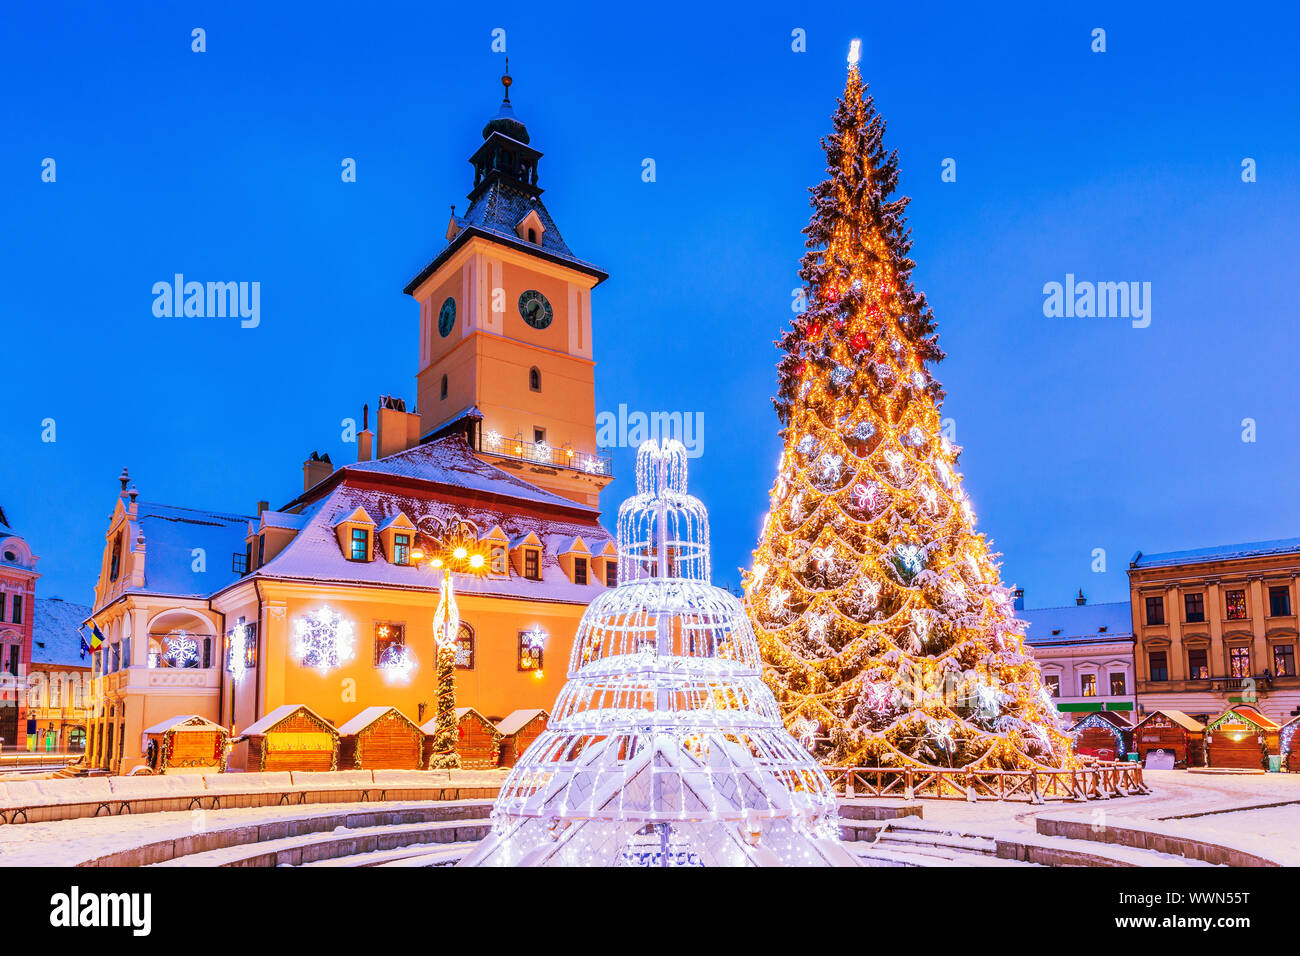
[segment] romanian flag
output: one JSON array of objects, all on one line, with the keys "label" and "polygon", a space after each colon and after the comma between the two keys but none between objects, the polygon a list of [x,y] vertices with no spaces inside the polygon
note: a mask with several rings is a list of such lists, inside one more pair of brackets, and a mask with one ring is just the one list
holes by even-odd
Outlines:
[{"label": "romanian flag", "polygon": [[100,649],[104,642],[104,638],[102,633],[96,624],[92,621],[90,626],[91,628],[91,638],[88,643],[83,633],[81,637],[81,657],[83,660],[88,652],[92,654]]}]

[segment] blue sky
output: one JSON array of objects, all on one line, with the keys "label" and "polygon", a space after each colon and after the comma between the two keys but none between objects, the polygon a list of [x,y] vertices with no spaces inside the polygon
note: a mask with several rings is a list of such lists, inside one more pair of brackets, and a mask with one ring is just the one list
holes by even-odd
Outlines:
[{"label": "blue sky", "polygon": [[[122,465],[128,465],[144,499],[237,512],[288,501],[301,487],[301,461],[314,448],[349,462],[338,423],[384,392],[414,397],[417,307],[400,289],[440,249],[450,203],[463,209],[480,128],[498,105],[502,57],[490,51],[492,28],[505,28],[516,108],[541,150],[544,198],[571,248],[612,275],[595,293],[598,407],[704,412],[704,456],[692,464],[692,487],[711,509],[716,581],[734,584],[753,549],[780,445],[772,408],[776,335],[789,320],[810,186],[824,175],[820,139],[841,88],[848,39],[863,37],[863,69],[898,152],[915,241],[916,283],[930,297],[948,359],[938,367],[976,511],[1032,607],[1067,603],[1079,586],[1094,600],[1123,600],[1130,554],[1299,535],[1295,272],[1300,211],[1300,79],[1293,65],[1300,16],[1292,5],[1158,4],[846,5],[744,4],[742,14],[695,5],[493,5],[176,3],[98,4],[10,4],[0,15],[0,298],[6,347],[1,504],[42,558],[40,593],[88,601]],[[244,330],[234,320],[154,318],[150,287],[179,271],[195,278],[261,281],[261,326]],[[1086,280],[1152,282],[1152,325],[1134,330],[1126,320],[1044,318],[1042,286],[1069,273]],[[626,476],[604,493],[607,516],[629,490]],[[358,160],[358,182],[340,182],[342,158]],[[190,52],[191,28],[207,30],[207,53]],[[41,183],[43,158],[57,160],[57,182]],[[945,157],[957,159],[957,182],[940,182]],[[1093,28],[1106,29],[1106,53],[1090,52]],[[1243,158],[1257,161],[1258,182],[1241,182]],[[793,29],[806,30],[807,53],[791,52]],[[1093,548],[1106,549],[1107,572],[1092,572]],[[645,157],[656,160],[657,182],[640,179]],[[56,420],[56,442],[40,441],[45,418]],[[633,452],[620,450],[615,467],[629,476]],[[1256,441],[1242,442],[1244,418],[1255,419]]]}]

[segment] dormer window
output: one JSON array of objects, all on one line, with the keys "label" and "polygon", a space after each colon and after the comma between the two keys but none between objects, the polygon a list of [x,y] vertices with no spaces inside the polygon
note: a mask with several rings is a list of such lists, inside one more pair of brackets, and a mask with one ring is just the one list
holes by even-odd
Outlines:
[{"label": "dormer window", "polygon": [[540,245],[545,231],[545,227],[536,209],[530,209],[528,213],[522,218],[516,227],[516,234],[521,238],[534,245]]},{"label": "dormer window", "polygon": [[352,561],[367,562],[371,561],[374,553],[373,535],[375,530],[375,522],[363,508],[357,507],[351,514],[339,519],[334,528],[340,548],[347,559]]},{"label": "dormer window", "polygon": [[365,528],[353,527],[351,531],[349,559],[355,561],[367,561],[369,557],[369,530]]},{"label": "dormer window", "polygon": [[586,558],[582,557],[575,557],[574,562],[574,583],[580,585],[586,585],[588,582],[588,563]]},{"label": "dormer window", "polygon": [[607,587],[612,588],[616,587],[618,582],[617,570],[618,566],[616,561],[605,561],[605,583]]},{"label": "dormer window", "polygon": [[404,513],[397,512],[384,521],[377,530],[380,546],[389,563],[395,566],[410,566],[416,531],[414,525]]},{"label": "dormer window", "polygon": [[524,552],[524,577],[530,580],[540,580],[540,553],[537,549],[527,548]]}]

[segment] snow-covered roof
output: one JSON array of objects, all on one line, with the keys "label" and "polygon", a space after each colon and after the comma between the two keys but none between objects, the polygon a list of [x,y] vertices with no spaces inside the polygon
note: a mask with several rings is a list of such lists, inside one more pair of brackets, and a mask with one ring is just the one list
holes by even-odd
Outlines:
[{"label": "snow-covered roof", "polygon": [[1180,710],[1162,708],[1153,711],[1144,717],[1135,725],[1135,729],[1159,713],[1190,732],[1200,732],[1204,730],[1204,725]]},{"label": "snow-covered roof", "polygon": [[1016,611],[1016,617],[1027,622],[1026,640],[1029,645],[1044,645],[1062,643],[1097,643],[1132,639],[1132,621],[1129,601],[1109,603],[1090,604]]},{"label": "snow-covered roof", "polygon": [[512,712],[500,721],[497,725],[498,731],[506,736],[516,733],[539,715],[549,716],[544,709],[520,709]]},{"label": "snow-covered roof", "polygon": [[1129,730],[1132,725],[1128,717],[1121,712],[1102,710],[1104,711],[1092,711],[1078,715],[1072,730],[1076,730],[1087,721],[1094,722],[1105,721],[1122,730]]},{"label": "snow-covered roof", "polygon": [[[139,502],[136,519],[145,539],[145,591],[177,596],[204,597],[220,589],[240,576],[232,567],[231,555],[244,553],[249,522],[257,521],[253,516],[220,513],[145,502]],[[195,549],[202,548],[205,556],[201,571],[195,571]],[[128,547],[134,547],[134,541],[128,541]]]},{"label": "snow-covered roof", "polygon": [[[479,195],[462,216],[453,217],[460,231],[445,246],[403,289],[409,295],[462,245],[475,235],[480,235],[499,243],[520,249],[569,266],[592,275],[602,282],[607,276],[602,269],[573,255],[540,198],[528,195],[498,179]],[[544,227],[539,243],[530,243],[520,239],[514,228],[531,212],[536,211]]]},{"label": "snow-covered roof", "polygon": [[341,550],[334,529],[339,520],[361,508],[381,523],[396,513],[405,513],[417,530],[416,546],[421,547],[420,533],[435,526],[440,519],[452,516],[474,522],[481,534],[499,524],[508,535],[536,534],[543,548],[539,580],[529,580],[508,567],[504,578],[456,574],[456,588],[459,593],[523,598],[535,600],[586,604],[603,589],[601,584],[575,585],[561,568],[556,557],[558,544],[581,534],[585,541],[603,543],[611,538],[594,517],[566,514],[546,516],[548,509],[529,510],[506,506],[442,488],[377,487],[373,481],[358,483],[344,480],[323,498],[311,503],[304,511],[304,527],[284,549],[256,572],[257,576],[297,580],[369,584],[434,590],[440,585],[436,577],[419,565],[392,565],[387,554],[376,553],[371,561],[349,561]]},{"label": "snow-covered roof", "polygon": [[[465,715],[472,712],[490,726],[495,726],[491,721],[475,708],[469,707],[459,707],[454,710],[457,723],[466,716]],[[420,730],[427,735],[432,735],[436,732],[437,718],[436,716],[420,726]]]},{"label": "snow-covered roof", "polygon": [[1300,538],[1289,538],[1261,542],[1237,544],[1152,554],[1137,554],[1131,564],[1132,568],[1148,568],[1241,559],[1300,552]]},{"label": "snow-covered roof", "polygon": [[44,598],[36,597],[33,618],[33,639],[31,657],[32,663],[88,667],[88,659],[82,657],[79,627],[90,615],[92,609],[88,606],[69,602],[57,597]]},{"label": "snow-covered roof", "polygon": [[303,525],[305,519],[303,515],[285,512],[267,510],[262,513],[261,518],[262,527],[292,530],[299,530]]},{"label": "snow-covered roof", "polygon": [[1250,705],[1240,704],[1234,706],[1209,722],[1209,726],[1212,727],[1223,722],[1234,714],[1263,730],[1277,730],[1281,726]]},{"label": "snow-covered roof", "polygon": [[391,711],[396,713],[405,720],[414,723],[396,707],[388,706],[372,706],[364,709],[355,716],[337,728],[339,736],[350,736],[358,733],[378,720]]},{"label": "snow-covered roof", "polygon": [[144,730],[143,734],[147,736],[161,734],[171,731],[183,732],[212,731],[228,732],[224,727],[210,720],[199,715],[190,714],[175,716]]},{"label": "snow-covered roof", "polygon": [[289,717],[299,710],[304,710],[333,730],[333,725],[306,705],[284,704],[269,712],[260,719],[247,727],[241,733],[241,737],[256,736],[264,735],[277,724]]},{"label": "snow-covered roof", "polygon": [[547,505],[571,511],[598,514],[598,510],[540,488],[484,461],[474,455],[462,436],[455,435],[415,446],[384,458],[342,466],[336,474],[390,475],[424,481],[461,492],[475,492],[503,499]]}]

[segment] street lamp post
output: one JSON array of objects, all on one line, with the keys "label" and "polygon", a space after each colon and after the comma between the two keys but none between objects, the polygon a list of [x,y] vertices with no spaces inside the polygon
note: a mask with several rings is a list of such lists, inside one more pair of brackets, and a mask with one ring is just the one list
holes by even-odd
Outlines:
[{"label": "street lamp post", "polygon": [[429,550],[415,549],[410,556],[417,562],[427,561],[425,566],[436,574],[441,572],[440,595],[433,619],[436,667],[435,733],[429,769],[453,769],[461,766],[456,749],[457,740],[455,670],[457,643],[460,620],[454,592],[452,572],[477,574],[483,571],[486,561],[479,548],[477,528],[472,522],[452,518],[438,522],[432,531],[425,532],[431,540]]}]

